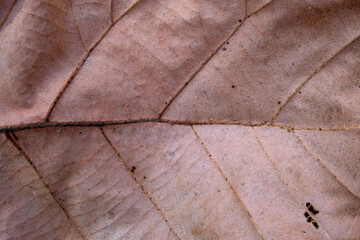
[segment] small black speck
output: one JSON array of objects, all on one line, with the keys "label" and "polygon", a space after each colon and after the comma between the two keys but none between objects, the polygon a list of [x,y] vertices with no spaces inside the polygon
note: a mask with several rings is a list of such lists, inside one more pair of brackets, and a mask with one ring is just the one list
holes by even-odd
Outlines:
[{"label": "small black speck", "polygon": [[226,42],[226,44],[229,44],[229,42]]},{"label": "small black speck", "polygon": [[279,104],[281,104],[281,101],[276,102]]},{"label": "small black speck", "polygon": [[292,63],[292,66],[294,66],[294,63]]},{"label": "small black speck", "polygon": [[33,165],[33,163],[34,162],[30,161],[30,164]]},{"label": "small black speck", "polygon": [[312,223],[317,230],[319,226],[318,226],[317,222],[312,222]]},{"label": "small black speck", "polygon": [[240,19],[237,21],[242,22],[242,20]]},{"label": "small black speck", "polygon": [[299,91],[299,94],[301,94],[301,91]]},{"label": "small black speck", "polygon": [[131,171],[133,174],[136,169],[135,165],[134,167],[133,165],[130,171]]},{"label": "small black speck", "polygon": [[319,128],[319,131],[322,131],[322,128]]},{"label": "small black speck", "polygon": [[318,212],[319,214],[319,211],[313,208],[315,207],[311,206],[308,208],[310,212],[312,212],[315,216]]},{"label": "small black speck", "polygon": [[304,215],[307,219],[309,217],[309,213],[307,212],[305,212]]},{"label": "small black speck", "polygon": [[311,216],[310,218],[309,216],[307,219],[307,222],[311,222],[312,220]]},{"label": "small black speck", "polygon": [[221,50],[226,51],[226,48],[225,47]]},{"label": "small black speck", "polygon": [[230,86],[233,88],[235,88],[235,85]]},{"label": "small black speck", "polygon": [[306,207],[309,207],[311,205],[308,201],[306,204]]},{"label": "small black speck", "polygon": [[146,179],[146,176],[143,176],[143,179]]},{"label": "small black speck", "polygon": [[310,212],[314,212],[314,209],[312,205],[311,204],[308,208],[308,209]]},{"label": "small black speck", "polygon": [[79,133],[80,134],[82,134],[81,130]]},{"label": "small black speck", "polygon": [[165,104],[168,104],[166,101]]}]

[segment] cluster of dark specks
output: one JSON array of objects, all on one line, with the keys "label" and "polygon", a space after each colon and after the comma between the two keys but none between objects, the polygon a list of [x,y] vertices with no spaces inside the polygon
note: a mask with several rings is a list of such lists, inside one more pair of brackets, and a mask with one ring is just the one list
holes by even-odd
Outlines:
[{"label": "cluster of dark specks", "polygon": [[317,211],[309,202],[307,204],[306,202],[306,207],[307,207],[309,211],[315,215],[319,213],[318,209]]},{"label": "cluster of dark specks", "polygon": [[[311,222],[314,226],[314,227],[318,229],[319,226],[317,222],[312,218],[308,212],[305,212],[304,215],[307,220],[307,222]],[[318,214],[320,212],[314,208],[308,201],[306,204],[307,209],[314,215]]]}]

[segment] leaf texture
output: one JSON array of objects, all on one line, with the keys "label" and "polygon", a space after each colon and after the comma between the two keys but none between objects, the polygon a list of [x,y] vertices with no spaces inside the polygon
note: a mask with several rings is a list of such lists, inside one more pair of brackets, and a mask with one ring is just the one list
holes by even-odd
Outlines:
[{"label": "leaf texture", "polygon": [[[315,74],[314,78],[317,77],[317,70],[338,54],[360,35],[360,17],[360,4],[347,3],[339,5],[331,1],[322,2],[310,7],[307,3],[291,4],[285,4],[289,1],[274,1],[260,12],[247,19],[242,27],[229,40],[225,51],[219,51],[175,100],[164,115],[164,119],[208,122],[210,119],[221,122],[231,121],[252,124],[271,122],[279,109],[298,88],[303,83]],[[354,81],[354,86],[348,85],[346,89],[350,89],[356,85],[355,91],[359,94],[359,79],[349,79],[349,83]],[[286,116],[281,122],[291,126],[294,122],[288,123],[290,117]],[[360,63],[358,55],[354,60],[354,67]],[[343,122],[340,117],[334,117],[333,124],[337,121]],[[354,105],[360,105],[358,96],[354,100]],[[341,105],[341,108],[346,108],[349,103],[345,100],[345,106]],[[293,114],[294,118],[302,120],[297,114]],[[323,71],[330,75],[326,70],[331,71],[330,66]],[[357,71],[349,66],[349,71]],[[320,121],[320,126],[327,126]],[[338,80],[332,78],[333,83]],[[357,45],[359,47],[359,42],[355,40]],[[311,105],[318,109],[317,105]],[[311,118],[308,114],[305,118]]]},{"label": "leaf texture", "polygon": [[22,155],[2,133],[0,137],[1,144],[0,151],[1,162],[0,181],[1,194],[0,205],[1,210],[0,231],[0,239],[82,239],[81,235],[78,233],[64,212],[52,196],[42,181],[26,159]]},{"label": "leaf texture", "polygon": [[[133,119],[155,118],[167,104],[176,92],[201,65],[210,52],[214,50],[225,37],[239,25],[238,19],[244,19],[244,1],[230,1],[226,4],[222,4],[217,1],[184,1],[172,2],[171,1],[142,1],[118,23],[110,31],[88,59],[56,106],[49,120],[58,122],[69,121],[113,121]],[[90,108],[95,110],[90,113],[86,110]]]},{"label": "leaf texture", "polygon": [[360,240],[360,2],[356,0],[303,1],[299,0],[197,0],[170,1],[150,0],[40,0],[3,0],[0,6],[0,239],[250,239],[297,239]]}]

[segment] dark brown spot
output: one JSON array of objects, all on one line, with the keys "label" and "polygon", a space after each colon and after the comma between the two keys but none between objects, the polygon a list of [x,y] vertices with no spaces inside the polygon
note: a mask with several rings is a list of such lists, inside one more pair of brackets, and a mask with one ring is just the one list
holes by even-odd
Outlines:
[{"label": "dark brown spot", "polygon": [[312,222],[312,223],[317,230],[319,226],[318,226],[317,222]]},{"label": "dark brown spot", "polygon": [[240,19],[237,21],[242,22],[242,20]]},{"label": "dark brown spot", "polygon": [[136,169],[135,165],[134,167],[133,165],[130,171],[131,171],[133,174]]},{"label": "dark brown spot", "polygon": [[279,104],[281,104],[281,101],[276,102]]},{"label": "dark brown spot", "polygon": [[235,85],[230,86],[233,88],[235,88]]},{"label": "dark brown spot", "polygon": [[311,216],[310,218],[309,216],[307,219],[307,222],[311,222],[312,220]]},{"label": "dark brown spot", "polygon": [[312,205],[313,204],[307,203],[306,204],[306,205],[309,211],[315,215],[319,213],[319,211],[315,209]]},{"label": "dark brown spot", "polygon": [[312,205],[311,204],[308,208],[309,211],[312,212],[314,211],[314,209]]},{"label": "dark brown spot", "polygon": [[227,49],[225,47],[221,50],[225,51]]},{"label": "dark brown spot", "polygon": [[304,215],[307,219],[309,217],[309,213],[307,212],[305,212]]}]

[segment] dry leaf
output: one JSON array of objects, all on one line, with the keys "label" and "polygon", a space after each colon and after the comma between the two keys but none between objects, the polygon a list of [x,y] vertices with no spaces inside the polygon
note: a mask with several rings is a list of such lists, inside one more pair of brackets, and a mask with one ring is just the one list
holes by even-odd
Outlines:
[{"label": "dry leaf", "polygon": [[303,1],[299,0],[227,0],[171,1],[149,0],[2,0],[0,6],[0,239],[323,239],[360,240],[360,2],[356,0]]}]

